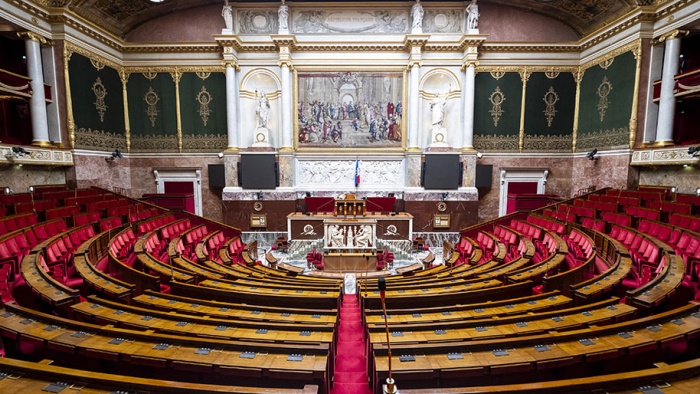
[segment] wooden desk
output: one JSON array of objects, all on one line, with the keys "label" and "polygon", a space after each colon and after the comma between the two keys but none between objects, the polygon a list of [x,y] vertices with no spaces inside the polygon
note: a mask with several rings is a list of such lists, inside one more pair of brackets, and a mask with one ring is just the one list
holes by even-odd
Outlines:
[{"label": "wooden desk", "polygon": [[645,285],[633,290],[627,291],[627,297],[632,305],[651,311],[652,308],[659,305],[669,298],[682,283],[686,269],[685,264],[681,256],[664,252],[664,258],[666,263],[661,273]]},{"label": "wooden desk", "polygon": [[66,382],[68,390],[74,389],[87,394],[105,394],[119,392],[131,392],[186,393],[194,392],[201,393],[268,393],[272,391],[281,394],[314,394],[318,392],[318,385],[304,385],[302,389],[241,386],[231,386],[215,384],[205,384],[144,378],[88,371],[51,365],[54,361],[46,360],[37,363],[6,358],[2,357],[0,361],[0,372],[6,373],[12,376],[0,381],[0,391],[8,393],[32,392],[41,393],[46,388],[59,382]]},{"label": "wooden desk", "polygon": [[43,251],[34,251],[23,258],[20,267],[20,272],[22,277],[31,290],[52,308],[56,311],[64,314],[69,306],[79,301],[80,296],[79,291],[66,286],[53,278],[42,268],[40,268],[40,261]]},{"label": "wooden desk", "polygon": [[[638,355],[666,347],[677,341],[697,338],[700,333],[700,315],[697,304],[690,304],[684,307],[655,316],[612,325],[600,328],[593,328],[557,334],[547,334],[514,338],[465,342],[451,342],[436,344],[423,344],[397,345],[392,347],[392,363],[394,375],[400,376],[403,388],[413,388],[418,383],[427,383],[430,387],[462,385],[466,376],[507,375],[511,378],[517,377],[527,383],[529,371],[542,371],[555,368],[565,372],[604,360],[609,360],[624,355],[627,360],[634,361]],[[388,360],[386,346],[378,344],[374,349],[374,364],[370,365],[375,386],[387,377]],[[413,355],[416,361],[401,362],[400,355]],[[449,359],[447,353],[457,353],[462,358]],[[543,345],[547,347],[539,351],[534,347]],[[623,331],[627,337],[620,336]]]},{"label": "wooden desk", "polygon": [[149,292],[134,298],[134,303],[145,308],[169,312],[174,312],[202,316],[208,316],[225,319],[238,319],[250,321],[271,322],[302,324],[337,324],[337,309],[324,309],[275,307],[271,306],[228,303],[162,294],[155,292]]},{"label": "wooden desk", "polygon": [[[189,371],[182,378],[210,383],[221,373],[240,377],[242,382],[253,373],[274,385],[284,385],[295,379],[302,379],[308,383],[315,383],[327,390],[330,373],[329,346],[325,344],[296,344],[289,345],[260,342],[236,343],[210,338],[204,340],[190,337],[158,334],[90,325],[39,313],[7,303],[0,317],[0,326],[6,349],[11,354],[17,354],[18,341],[30,341],[43,354],[60,354],[67,361],[87,358],[98,362],[81,364],[90,367],[100,368],[100,364],[107,363],[115,367],[119,365],[137,365],[158,378],[172,373],[171,368]],[[302,353],[300,361],[288,360],[288,356],[295,353]],[[241,357],[245,352],[252,352],[253,358]],[[203,353],[200,349],[212,349]]]}]

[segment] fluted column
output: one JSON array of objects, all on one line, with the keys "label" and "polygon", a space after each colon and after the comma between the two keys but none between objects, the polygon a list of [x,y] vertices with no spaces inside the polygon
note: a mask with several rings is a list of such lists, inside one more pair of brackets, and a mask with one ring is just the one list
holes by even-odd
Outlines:
[{"label": "fluted column", "polygon": [[679,68],[679,58],[681,46],[681,38],[689,33],[686,31],[676,30],[661,37],[659,41],[665,41],[664,58],[659,106],[659,110],[656,140],[655,145],[665,146],[673,144],[673,133],[676,101],[674,93],[675,83],[675,76],[678,72]]},{"label": "fluted column", "polygon": [[474,118],[475,92],[475,70],[476,62],[469,62],[465,68],[464,97],[464,129],[462,145],[462,151],[468,151],[473,150]]},{"label": "fluted column", "polygon": [[282,143],[281,150],[293,150],[292,118],[291,111],[292,108],[291,95],[292,88],[290,74],[290,65],[286,62],[281,62],[280,67],[282,90],[281,99],[282,97],[282,106],[281,110],[282,116]]},{"label": "fluted column", "polygon": [[46,102],[44,87],[44,83],[40,44],[46,44],[46,39],[31,32],[21,32],[17,35],[25,40],[27,63],[28,76],[31,80],[30,84],[32,92],[32,96],[30,100],[30,105],[31,119],[33,134],[33,145],[46,146],[50,145],[49,137]]},{"label": "fluted column", "polygon": [[411,67],[410,71],[409,86],[409,120],[408,146],[409,150],[419,150],[419,91],[419,82],[420,66],[416,61]]},{"label": "fluted column", "polygon": [[226,62],[225,67],[226,87],[227,129],[228,145],[227,150],[232,151],[238,150],[239,142],[239,136],[237,132],[237,103],[236,80],[236,68],[234,63],[230,62]]}]

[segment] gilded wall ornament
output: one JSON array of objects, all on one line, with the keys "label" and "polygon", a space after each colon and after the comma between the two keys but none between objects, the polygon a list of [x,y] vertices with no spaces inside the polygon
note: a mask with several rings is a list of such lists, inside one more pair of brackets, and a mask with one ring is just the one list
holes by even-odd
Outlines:
[{"label": "gilded wall ornament", "polygon": [[556,71],[552,69],[552,70],[545,71],[545,76],[549,79],[555,79],[559,76],[560,72],[561,71]]},{"label": "gilded wall ornament", "polygon": [[195,72],[195,73],[200,79],[205,80],[211,75],[211,72],[199,71]]},{"label": "gilded wall ornament", "polygon": [[155,123],[158,115],[158,111],[156,105],[160,99],[159,97],[152,87],[149,87],[148,91],[144,96],[144,100],[148,106],[146,113],[151,121],[152,127],[155,127]]},{"label": "gilded wall ornament", "polygon": [[200,91],[196,98],[200,105],[200,107],[198,112],[203,122],[203,125],[206,126],[208,121],[209,116],[212,111],[210,110],[209,105],[212,100],[211,94],[208,92],[204,86],[202,86]]},{"label": "gilded wall ornament", "polygon": [[506,74],[505,71],[491,71],[490,74],[494,79],[498,80],[500,79]]},{"label": "gilded wall ornament", "polygon": [[498,122],[500,118],[504,112],[502,108],[502,103],[506,100],[505,96],[503,92],[501,92],[500,87],[497,86],[494,92],[490,95],[490,99],[489,99],[492,104],[492,108],[489,112],[493,118],[495,128],[498,126]]},{"label": "gilded wall ornament", "polygon": [[606,70],[613,64],[615,58],[613,56],[602,61],[599,65],[602,68]]},{"label": "gilded wall ornament", "polygon": [[142,73],[143,76],[150,81],[151,81],[156,78],[156,77],[158,73],[156,72],[151,71],[147,71]]},{"label": "gilded wall ornament", "polygon": [[602,81],[597,90],[599,98],[599,102],[597,106],[600,116],[600,121],[603,122],[609,103],[608,96],[613,89],[612,84],[605,76]]},{"label": "gilded wall ornament", "polygon": [[98,60],[91,58],[90,57],[90,61],[93,66],[97,71],[101,70],[105,67],[105,63],[102,62]]},{"label": "gilded wall ornament", "polygon": [[548,127],[551,127],[552,122],[555,116],[558,111],[556,110],[555,105],[558,102],[559,98],[558,94],[554,90],[553,86],[550,86],[549,90],[544,94],[543,101],[545,102],[546,106],[545,110],[543,111],[547,119]]},{"label": "gilded wall ornament", "polygon": [[92,86],[92,90],[95,95],[96,99],[94,103],[100,117],[100,121],[104,123],[104,116],[106,111],[108,107],[105,103],[105,98],[107,94],[106,87],[102,83],[101,79],[98,77]]}]

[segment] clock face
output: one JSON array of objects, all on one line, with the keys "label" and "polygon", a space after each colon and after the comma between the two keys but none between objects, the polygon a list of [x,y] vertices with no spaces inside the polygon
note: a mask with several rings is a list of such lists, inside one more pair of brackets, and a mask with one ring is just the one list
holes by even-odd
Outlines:
[{"label": "clock face", "polygon": [[253,206],[253,208],[256,212],[260,212],[263,208],[263,203],[260,201],[256,201]]},{"label": "clock face", "polygon": [[437,204],[437,208],[439,212],[445,212],[447,208],[447,204],[444,202],[438,202]]}]

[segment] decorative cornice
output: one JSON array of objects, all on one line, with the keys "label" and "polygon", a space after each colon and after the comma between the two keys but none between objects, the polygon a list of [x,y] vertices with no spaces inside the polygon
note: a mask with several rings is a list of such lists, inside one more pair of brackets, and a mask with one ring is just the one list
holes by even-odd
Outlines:
[{"label": "decorative cornice", "polygon": [[686,36],[690,33],[688,30],[681,30],[677,29],[666,33],[661,36],[657,39],[656,39],[654,43],[662,43],[666,41],[667,40],[678,38],[682,38]]},{"label": "decorative cornice", "polygon": [[579,44],[561,44],[557,45],[543,44],[525,44],[521,43],[497,44],[485,43],[480,47],[482,52],[534,52],[538,53],[547,52],[557,52],[555,53],[572,52],[577,53],[581,52],[582,48]]},{"label": "decorative cornice", "polygon": [[614,58],[620,55],[629,51],[639,51],[641,48],[641,40],[638,40],[615,49],[603,55],[581,65],[581,68],[585,70],[593,66],[597,65]]},{"label": "decorative cornice", "polygon": [[172,45],[166,44],[158,44],[128,45],[121,48],[122,53],[213,53],[220,52],[220,46],[216,44],[206,43],[193,43],[189,44]]}]

